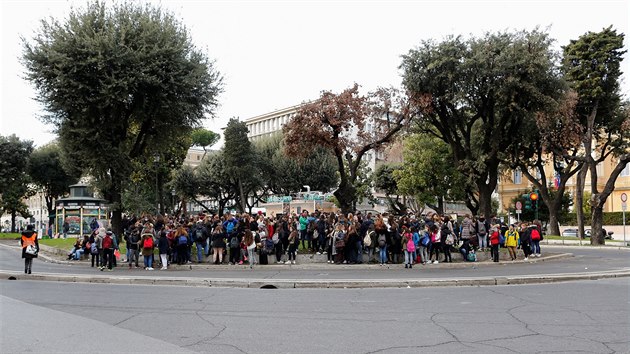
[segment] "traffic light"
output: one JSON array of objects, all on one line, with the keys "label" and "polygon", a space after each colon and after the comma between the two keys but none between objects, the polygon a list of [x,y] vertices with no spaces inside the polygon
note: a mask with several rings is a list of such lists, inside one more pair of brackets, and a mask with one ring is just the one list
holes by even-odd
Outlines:
[{"label": "traffic light", "polygon": [[527,210],[531,210],[532,204],[530,199],[528,197],[525,201],[525,209]]},{"label": "traffic light", "polygon": [[534,202],[538,200],[538,196],[537,192],[531,192],[529,195],[529,199]]}]

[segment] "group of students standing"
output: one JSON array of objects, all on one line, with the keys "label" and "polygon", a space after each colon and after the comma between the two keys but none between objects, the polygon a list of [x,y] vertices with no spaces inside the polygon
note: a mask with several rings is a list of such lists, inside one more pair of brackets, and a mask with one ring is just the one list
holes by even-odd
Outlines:
[{"label": "group of students standing", "polygon": [[[196,250],[196,262],[204,262],[209,256],[213,264],[248,264],[251,268],[255,264],[296,264],[297,251],[327,254],[327,262],[337,264],[359,264],[365,261],[382,265],[403,263],[410,270],[414,264],[436,264],[440,262],[452,263],[452,252],[460,253],[464,261],[476,261],[476,251],[490,251],[492,261],[499,262],[499,247],[507,247],[511,260],[517,260],[517,247],[522,248],[526,260],[531,256],[540,257],[540,242],[542,235],[539,223],[512,225],[489,222],[482,217],[474,219],[467,214],[461,222],[434,213],[423,217],[413,215],[396,217],[385,214],[374,217],[371,213],[363,214],[310,213],[305,210],[298,215],[265,216],[261,213],[254,215],[199,215],[186,219],[176,220],[172,218],[146,216],[140,219],[134,217],[123,219],[124,235],[122,241],[110,230],[99,227],[94,229],[91,234],[76,242],[68,257],[78,259],[83,255],[91,255],[91,266],[110,271],[117,265],[119,242],[126,242],[126,262],[129,268],[139,268],[139,257],[143,256],[145,270],[152,270],[155,262],[165,271],[170,263],[191,264]],[[155,253],[160,256],[154,263]]]}]

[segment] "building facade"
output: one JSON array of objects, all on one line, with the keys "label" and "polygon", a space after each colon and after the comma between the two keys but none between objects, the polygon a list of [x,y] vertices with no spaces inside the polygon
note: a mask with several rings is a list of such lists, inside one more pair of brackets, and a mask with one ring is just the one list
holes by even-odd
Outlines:
[{"label": "building facade", "polygon": [[[512,199],[528,192],[532,189],[533,185],[523,174],[521,170],[513,170],[507,172],[501,176],[497,188],[500,204],[500,212],[505,213],[510,207],[513,208]],[[630,198],[630,164],[628,164],[618,177],[616,181],[614,190],[608,198],[604,206],[604,212],[622,212],[621,194],[626,193]],[[613,157],[609,157],[604,161],[597,165],[597,172],[598,178],[595,182],[599,191],[603,190],[608,179],[617,162]],[[572,197],[575,202],[577,179],[577,174],[569,179],[566,185],[566,190]],[[547,180],[549,186],[554,186],[554,172],[552,164],[548,163],[544,169]],[[592,183],[589,172],[586,177],[584,192],[590,193]],[[535,176],[540,176],[534,171],[529,172]]]}]

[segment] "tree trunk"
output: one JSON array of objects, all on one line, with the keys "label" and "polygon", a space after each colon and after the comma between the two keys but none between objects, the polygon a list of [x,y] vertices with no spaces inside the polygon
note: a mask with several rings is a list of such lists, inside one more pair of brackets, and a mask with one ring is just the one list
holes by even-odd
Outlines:
[{"label": "tree trunk", "polygon": [[115,174],[112,174],[111,179],[111,184],[109,197],[110,205],[111,219],[110,219],[112,231],[117,235],[122,235],[122,211],[123,207],[122,202],[122,179],[117,178]]},{"label": "tree trunk", "polygon": [[583,196],[585,184],[585,178],[588,171],[588,164],[585,163],[579,173],[578,172],[576,187],[576,215],[578,226],[578,236],[580,239],[584,239],[584,224],[583,201]]},{"label": "tree trunk", "polygon": [[239,195],[240,199],[239,203],[240,211],[241,213],[245,212],[246,208],[245,203],[245,197],[242,182],[240,178],[238,179]]},{"label": "tree trunk", "polygon": [[14,233],[16,232],[15,223],[16,217],[16,213],[17,212],[13,211],[11,213],[11,232]]},{"label": "tree trunk", "polygon": [[355,197],[355,190],[354,186],[346,181],[342,181],[337,190],[333,194],[337,199],[339,203],[342,213],[346,214],[354,212],[352,208]]},{"label": "tree trunk", "polygon": [[591,220],[591,237],[590,241],[592,245],[604,245],[605,241],[605,235],[603,235],[603,207],[598,205],[592,207]]}]

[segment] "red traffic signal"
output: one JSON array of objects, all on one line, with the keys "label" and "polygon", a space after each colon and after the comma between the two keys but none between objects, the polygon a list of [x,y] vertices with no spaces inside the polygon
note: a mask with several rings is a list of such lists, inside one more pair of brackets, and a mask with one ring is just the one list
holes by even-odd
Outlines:
[{"label": "red traffic signal", "polygon": [[538,194],[534,192],[531,192],[529,195],[530,200],[535,201],[538,199]]}]

